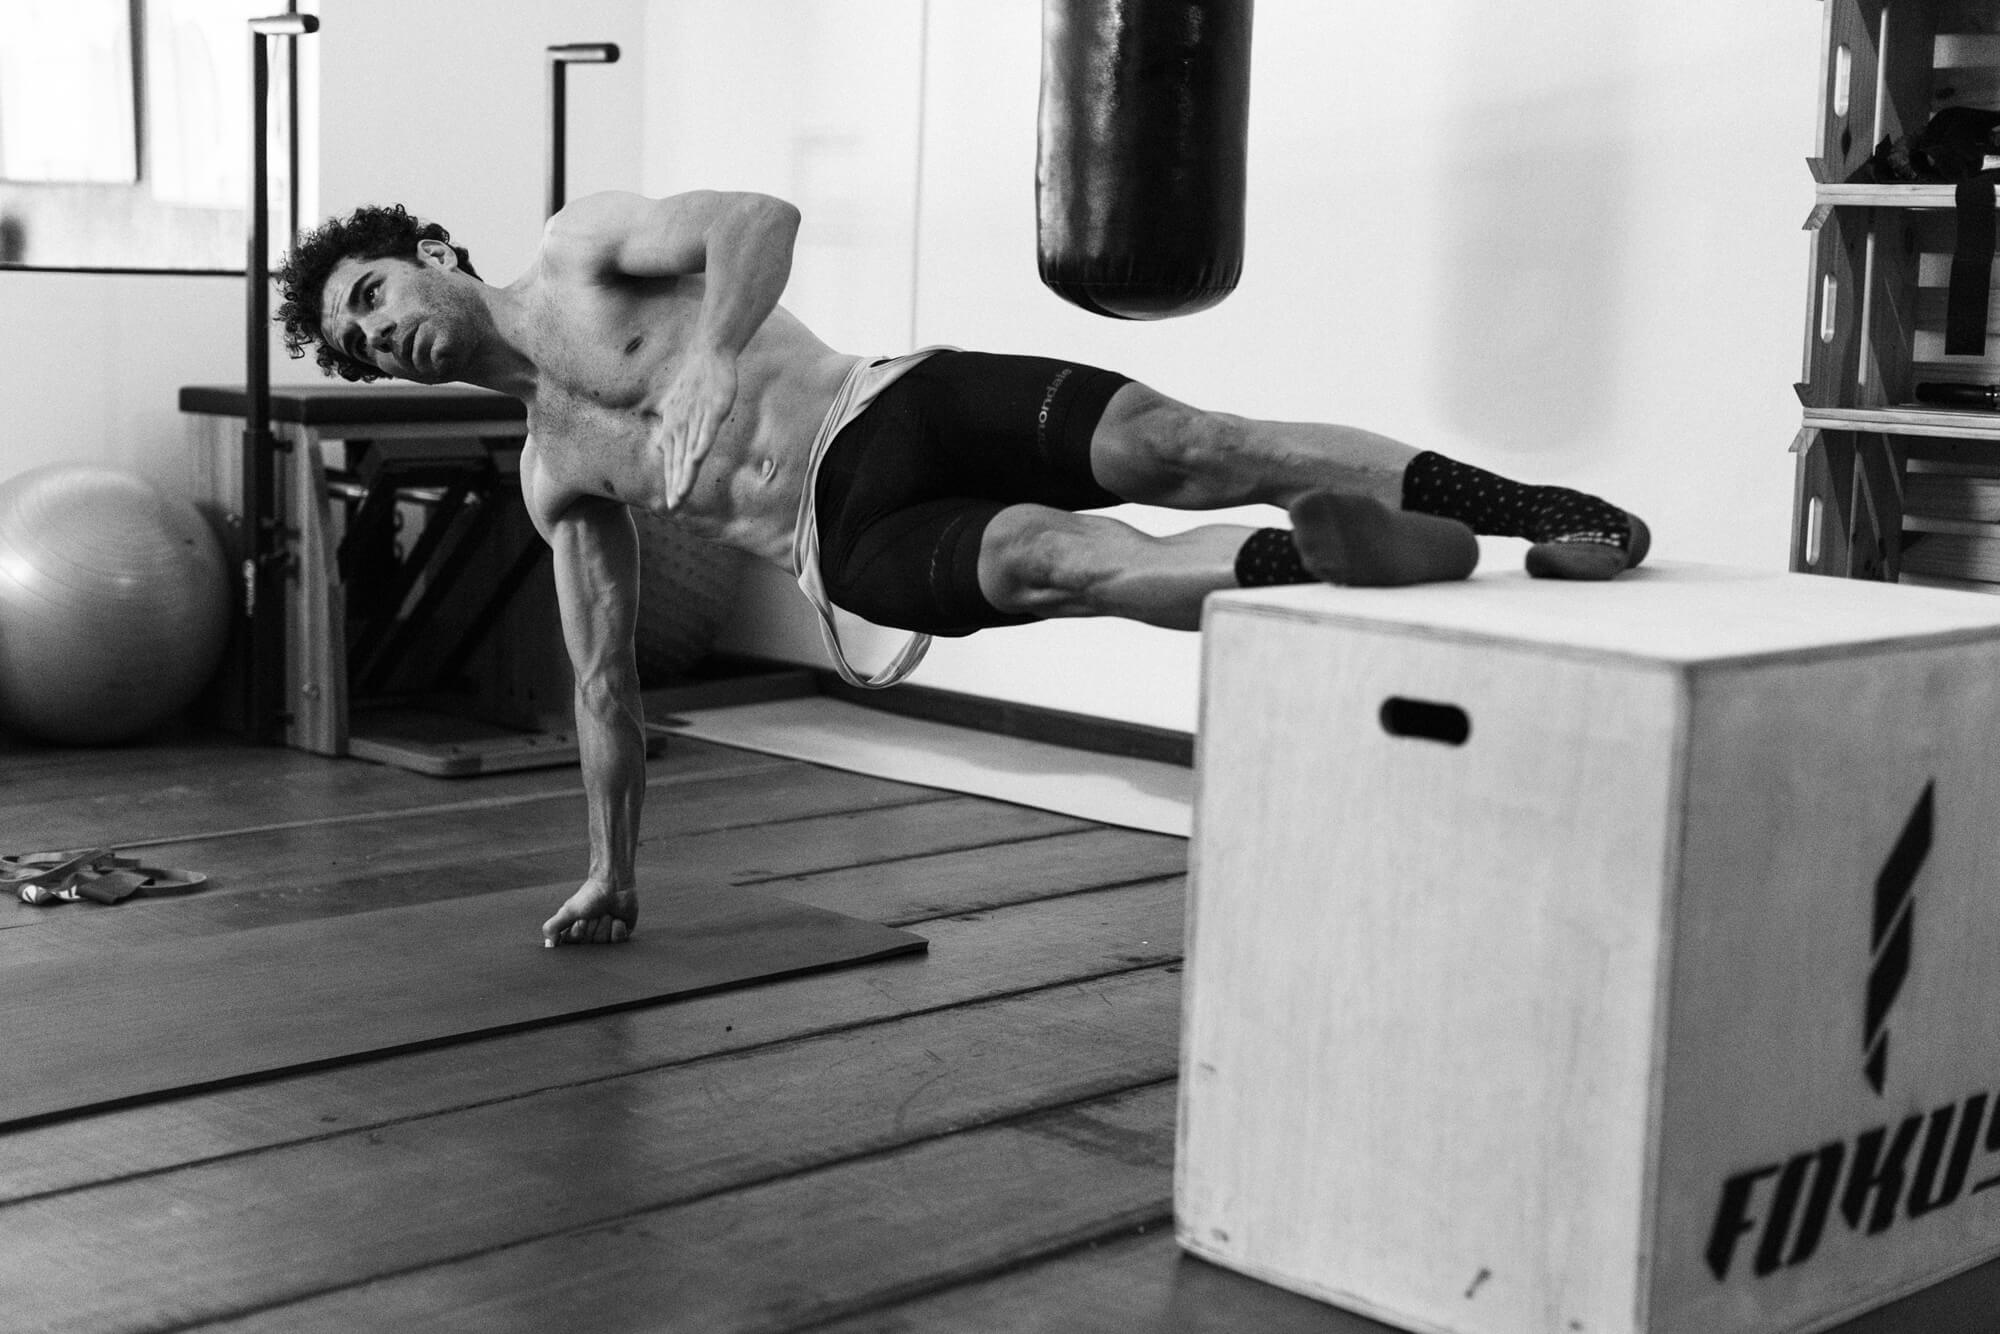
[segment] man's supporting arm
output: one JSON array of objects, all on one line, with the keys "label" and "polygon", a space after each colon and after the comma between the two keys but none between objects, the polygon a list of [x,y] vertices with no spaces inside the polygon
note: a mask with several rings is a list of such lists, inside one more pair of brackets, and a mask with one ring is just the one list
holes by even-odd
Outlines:
[{"label": "man's supporting arm", "polygon": [[574,501],[545,529],[552,548],[562,625],[575,676],[575,717],[588,810],[590,860],[586,882],[542,928],[546,945],[627,940],[638,918],[635,864],[645,786],[645,739],[634,640],[639,583],[639,547],[632,516],[621,504],[588,496]]}]

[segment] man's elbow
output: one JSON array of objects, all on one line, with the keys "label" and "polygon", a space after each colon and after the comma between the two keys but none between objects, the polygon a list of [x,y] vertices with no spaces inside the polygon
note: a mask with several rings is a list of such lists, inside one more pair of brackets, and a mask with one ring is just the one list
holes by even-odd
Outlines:
[{"label": "man's elbow", "polygon": [[798,207],[789,201],[779,197],[759,194],[748,197],[747,206],[756,220],[765,228],[788,235],[796,234],[802,216]]}]

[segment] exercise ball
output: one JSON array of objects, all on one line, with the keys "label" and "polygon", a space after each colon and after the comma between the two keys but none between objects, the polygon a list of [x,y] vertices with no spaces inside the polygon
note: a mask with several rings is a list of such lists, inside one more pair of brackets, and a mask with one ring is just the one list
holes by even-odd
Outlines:
[{"label": "exercise ball", "polygon": [[224,555],[208,524],[190,502],[162,492],[141,477],[112,467],[50,464],[0,483],[0,725],[45,741],[63,744],[105,744],[128,740],[154,729],[191,704],[219,665],[228,630],[228,584]]},{"label": "exercise ball", "polygon": [[747,557],[742,552],[703,539],[669,517],[635,509],[641,556],[640,596],[635,629],[635,649],[642,687],[650,689],[674,684],[713,650],[714,642],[735,607]]}]

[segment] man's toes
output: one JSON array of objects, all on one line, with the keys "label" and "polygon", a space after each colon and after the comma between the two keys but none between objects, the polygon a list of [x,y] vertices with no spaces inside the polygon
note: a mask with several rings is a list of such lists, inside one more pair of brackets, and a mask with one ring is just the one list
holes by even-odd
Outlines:
[{"label": "man's toes", "polygon": [[1627,517],[1630,529],[1626,567],[1631,568],[1638,566],[1649,552],[1650,546],[1650,531],[1646,524],[1636,515],[1628,512]]},{"label": "man's toes", "polygon": [[1526,569],[1530,576],[1538,578],[1580,580],[1607,580],[1629,568],[1628,551],[1614,544],[1588,541],[1554,541],[1531,546],[1526,558]]},{"label": "man's toes", "polygon": [[1650,530],[1637,516],[1627,513],[1628,536],[1622,545],[1614,541],[1598,541],[1582,535],[1537,544],[1531,547],[1526,558],[1526,569],[1531,576],[1541,578],[1584,580],[1606,580],[1641,563],[1650,549]]},{"label": "man's toes", "polygon": [[1415,512],[1394,510],[1370,498],[1323,490],[1303,496],[1289,507],[1295,545],[1305,569],[1321,581],[1336,585],[1393,586],[1468,578],[1476,566],[1479,552],[1473,530],[1456,520]]}]

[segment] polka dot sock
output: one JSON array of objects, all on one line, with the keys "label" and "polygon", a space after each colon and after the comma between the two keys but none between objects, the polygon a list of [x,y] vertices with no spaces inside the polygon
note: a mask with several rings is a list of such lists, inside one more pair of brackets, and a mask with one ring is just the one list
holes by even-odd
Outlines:
[{"label": "polka dot sock", "polygon": [[1523,538],[1533,543],[1526,562],[1528,573],[1539,578],[1606,579],[1643,561],[1651,539],[1642,520],[1597,497],[1560,486],[1530,486],[1426,450],[1411,460],[1403,476],[1403,509],[1448,517],[1469,524],[1475,532]]},{"label": "polka dot sock", "polygon": [[1319,491],[1302,498],[1290,507],[1294,529],[1258,529],[1240,547],[1233,566],[1239,587],[1250,587],[1317,582],[1357,586],[1394,586],[1468,578],[1477,562],[1477,540],[1464,524],[1446,518],[1392,509],[1366,497]]},{"label": "polka dot sock", "polygon": [[1255,531],[1240,547],[1234,562],[1234,574],[1239,587],[1250,588],[1316,582],[1305,567],[1289,530],[1277,528],[1263,528]]}]

